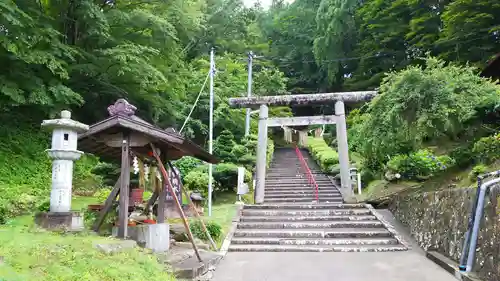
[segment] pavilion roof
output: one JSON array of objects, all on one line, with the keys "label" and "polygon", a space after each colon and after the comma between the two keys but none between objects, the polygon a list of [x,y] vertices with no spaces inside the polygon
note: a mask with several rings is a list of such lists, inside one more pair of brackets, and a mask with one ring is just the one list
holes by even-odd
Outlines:
[{"label": "pavilion roof", "polygon": [[184,156],[191,156],[210,163],[217,163],[218,159],[196,144],[179,134],[172,128],[164,130],[153,125],[135,115],[136,107],[130,104],[125,99],[119,99],[115,104],[108,107],[110,117],[90,126],[88,131],[78,136],[78,146],[80,150],[100,157],[108,161],[112,161],[116,162],[121,160],[121,145],[110,145],[110,139],[119,134],[127,132],[137,138],[140,144],[136,144],[136,146],[131,148],[137,152],[146,154],[150,150],[149,143],[153,143],[170,160],[178,159]]}]

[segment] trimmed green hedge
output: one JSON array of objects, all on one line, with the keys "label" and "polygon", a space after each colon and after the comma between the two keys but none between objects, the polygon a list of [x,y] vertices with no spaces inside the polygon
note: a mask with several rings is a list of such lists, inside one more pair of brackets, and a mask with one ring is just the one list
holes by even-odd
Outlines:
[{"label": "trimmed green hedge", "polygon": [[319,138],[309,137],[307,142],[307,146],[310,153],[320,166],[323,171],[327,173],[335,173],[339,168],[338,166],[339,162],[339,158],[338,153],[334,149],[327,145],[327,144],[323,138]]}]

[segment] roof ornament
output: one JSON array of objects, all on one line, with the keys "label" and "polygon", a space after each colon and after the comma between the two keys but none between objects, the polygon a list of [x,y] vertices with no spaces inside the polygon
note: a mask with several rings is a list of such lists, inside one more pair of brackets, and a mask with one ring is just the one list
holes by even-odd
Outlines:
[{"label": "roof ornament", "polygon": [[134,115],[137,108],[126,100],[122,98],[119,98],[114,104],[109,106],[107,109],[110,116],[115,116],[117,115],[129,117]]}]

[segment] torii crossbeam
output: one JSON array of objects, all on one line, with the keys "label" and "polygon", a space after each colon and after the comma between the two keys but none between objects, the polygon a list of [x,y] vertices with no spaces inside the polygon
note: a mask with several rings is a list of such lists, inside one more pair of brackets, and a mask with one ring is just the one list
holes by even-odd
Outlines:
[{"label": "torii crossbeam", "polygon": [[[336,124],[339,160],[341,171],[341,186],[347,193],[352,193],[350,178],[349,152],[348,148],[346,123],[344,102],[351,103],[365,102],[370,100],[377,95],[377,91],[360,91],[356,92],[324,93],[315,94],[295,95],[265,96],[261,96],[234,98],[229,99],[230,106],[236,108],[260,108],[258,131],[258,143],[257,152],[256,175],[255,203],[260,204],[264,202],[265,186],[266,166],[267,130],[269,126],[309,125],[314,124]],[[316,104],[327,104],[335,101],[335,116],[320,116],[302,117],[274,118],[268,119],[268,106],[304,106]]]}]

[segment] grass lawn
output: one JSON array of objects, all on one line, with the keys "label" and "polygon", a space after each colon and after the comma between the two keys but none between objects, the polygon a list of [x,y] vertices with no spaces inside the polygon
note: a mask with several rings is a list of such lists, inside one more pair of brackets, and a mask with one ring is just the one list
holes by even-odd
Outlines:
[{"label": "grass lawn", "polygon": [[[113,281],[118,280],[122,281],[156,280],[160,281],[176,280],[172,275],[164,271],[164,267],[157,261],[155,256],[139,248],[129,250],[111,255],[102,253],[93,246],[97,243],[109,243],[118,240],[98,236],[92,233],[67,234],[55,233],[42,230],[33,227],[33,215],[19,216],[0,228],[0,255],[3,259],[3,265],[0,261],[0,281],[7,281],[87,281]],[[73,209],[80,209],[89,204],[96,203],[93,197],[74,197],[73,204]]]},{"label": "grass lawn", "polygon": [[222,228],[222,234],[219,240],[216,242],[219,249],[232,224],[232,220],[236,214],[236,209],[237,205],[235,205],[236,199],[235,193],[220,194],[213,203],[212,210],[212,215],[210,218],[208,215],[208,209],[209,208],[205,207],[205,219],[208,221],[213,221],[218,223]]},{"label": "grass lawn", "polygon": [[[103,254],[93,246],[97,243],[118,241],[111,238],[101,237],[89,232],[73,234],[54,233],[35,228],[32,214],[18,217],[0,227],[0,256],[3,260],[3,265],[0,258],[0,281],[28,281],[32,280],[43,281],[109,281],[118,280],[122,281],[159,280],[166,281],[175,279],[172,275],[164,271],[163,265],[159,264],[154,256],[141,249],[134,249],[111,255]],[[236,211],[235,194],[220,194],[214,201],[211,217],[208,217],[208,208],[205,208],[205,221],[213,221],[221,225],[223,233],[217,243],[219,248],[230,227]],[[89,204],[98,203],[94,197],[73,196],[72,209],[78,210],[84,208]]]},{"label": "grass lawn", "polygon": [[[212,209],[212,215],[213,216],[209,217],[208,212],[208,206],[204,206],[204,214],[203,218],[205,222],[215,222],[221,226],[222,234],[216,242],[217,246],[220,247],[231,226],[233,219],[236,213],[236,195],[233,193],[224,193],[222,194],[218,194],[213,202]],[[181,224],[182,222],[180,218],[174,219],[168,219],[169,223],[176,224]],[[188,220],[193,221],[197,220],[196,218],[192,217]]]}]

